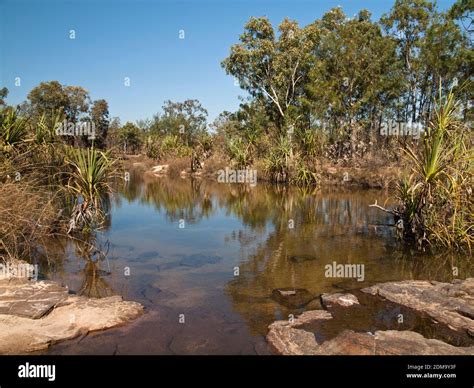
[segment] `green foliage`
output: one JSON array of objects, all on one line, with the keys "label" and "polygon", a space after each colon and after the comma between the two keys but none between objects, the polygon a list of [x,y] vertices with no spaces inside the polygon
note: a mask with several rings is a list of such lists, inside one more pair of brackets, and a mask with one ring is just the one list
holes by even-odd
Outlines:
[{"label": "green foliage", "polygon": [[66,163],[70,168],[67,187],[70,191],[81,197],[87,203],[93,204],[97,207],[102,196],[110,190],[109,183],[111,176],[112,178],[114,160],[110,158],[107,154],[94,148],[75,148],[71,147],[67,149]]},{"label": "green foliage", "polygon": [[10,108],[11,109],[3,109],[0,113],[0,140],[2,143],[2,149],[4,152],[8,152],[12,150],[16,146],[17,146],[25,140],[27,134],[27,130],[26,119],[22,117],[19,117],[16,111]]},{"label": "green foliage", "polygon": [[94,124],[95,128],[95,132],[94,146],[100,148],[105,148],[108,131],[110,122],[109,119],[109,110],[107,101],[103,99],[95,100],[91,109],[91,119]]},{"label": "green foliage", "polygon": [[140,148],[142,144],[142,134],[139,128],[131,122],[128,122],[120,128],[117,135],[119,143],[125,153],[130,152],[137,152]]},{"label": "green foliage", "polygon": [[294,181],[295,184],[299,186],[309,186],[316,185],[318,182],[318,177],[316,173],[312,171],[303,163],[301,163],[296,167],[296,171]]},{"label": "green foliage", "polygon": [[270,151],[264,161],[265,163],[265,171],[272,181],[277,182],[288,182],[290,177],[290,161],[292,152],[292,148],[291,143],[287,137],[281,136],[278,140],[278,142]]},{"label": "green foliage", "polygon": [[440,96],[437,102],[434,119],[424,135],[420,148],[406,147],[404,151],[412,168],[412,174],[409,179],[402,182],[399,187],[398,199],[402,205],[399,213],[403,222],[404,236],[415,239],[419,244],[436,242],[447,246],[460,248],[467,247],[470,251],[474,240],[474,231],[473,206],[471,198],[473,179],[473,156],[472,139],[466,136],[466,127],[456,119],[459,104],[451,91],[444,99],[440,91]]}]

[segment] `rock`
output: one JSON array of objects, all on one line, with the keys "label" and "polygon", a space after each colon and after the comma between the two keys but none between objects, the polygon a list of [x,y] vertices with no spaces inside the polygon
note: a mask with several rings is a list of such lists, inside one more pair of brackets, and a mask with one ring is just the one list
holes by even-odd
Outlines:
[{"label": "rock", "polygon": [[0,315],[0,354],[21,354],[44,349],[57,342],[74,338],[92,331],[102,330],[121,325],[139,316],[143,311],[143,307],[135,302],[124,302],[120,296],[115,296],[99,299],[93,299],[77,296],[70,296],[62,305],[57,307],[48,315],[40,319],[32,319],[9,315]]},{"label": "rock", "polygon": [[186,256],[182,258],[179,262],[179,266],[183,266],[196,268],[209,264],[215,264],[221,261],[222,257],[214,255],[197,254],[193,254],[193,255]]},{"label": "rock", "polygon": [[272,290],[272,299],[285,306],[289,308],[300,308],[306,305],[315,298],[310,292],[305,289],[295,288],[281,288]]},{"label": "rock", "polygon": [[317,259],[317,257],[312,255],[304,254],[300,255],[294,255],[290,256],[289,260],[295,263],[300,263],[308,261],[313,261]]},{"label": "rock", "polygon": [[176,268],[183,267],[199,268],[205,265],[212,264],[217,264],[222,260],[222,256],[199,254],[193,254],[191,255],[187,255],[182,258],[178,261],[164,264],[162,267],[163,270],[172,269]]},{"label": "rock", "polygon": [[277,353],[285,355],[307,355],[316,354],[319,345],[317,343],[314,334],[305,330],[297,328],[305,324],[319,320],[328,320],[332,318],[332,315],[328,312],[324,310],[312,310],[304,313],[292,321],[277,321],[269,326],[269,332],[266,338],[268,342]]},{"label": "rock", "polygon": [[329,308],[335,305],[344,306],[342,307],[347,307],[351,306],[355,304],[359,304],[357,297],[351,294],[345,293],[347,294],[339,293],[332,294],[325,294],[321,295],[322,304],[325,308]]},{"label": "rock", "polygon": [[[269,343],[278,354],[285,355],[474,355],[474,346],[468,347],[456,347],[435,339],[427,339],[420,334],[412,331],[398,331],[394,330],[378,331],[374,334],[366,333],[358,333],[351,330],[345,330],[334,338],[318,343],[314,334],[301,328],[302,324],[293,325],[284,321],[278,321],[269,326],[269,332],[266,338]],[[316,319],[332,319],[327,317],[321,316]]]},{"label": "rock", "polygon": [[413,280],[407,281],[382,283],[371,287],[362,289],[363,292],[373,295],[378,295],[397,304],[405,306],[416,311],[425,313],[435,320],[444,324],[456,331],[474,332],[474,278],[469,278],[463,281],[459,279],[450,283],[445,283]]},{"label": "rock", "polygon": [[474,355],[474,347],[456,347],[435,339],[427,339],[420,334],[412,331],[398,331],[394,330],[380,331],[376,331],[374,335],[367,333],[357,333],[350,330],[346,330],[333,339],[324,342],[317,350],[317,354],[322,355]]},{"label": "rock", "polygon": [[141,260],[144,260],[155,259],[159,257],[159,252],[157,251],[147,251],[142,253],[137,257]]},{"label": "rock", "polygon": [[16,278],[9,279],[0,281],[0,314],[7,314],[34,319],[38,319],[46,314],[57,305],[68,298],[68,288],[62,286],[55,282],[43,281],[30,281],[26,279]]},{"label": "rock", "polygon": [[[307,311],[292,322],[278,321],[269,326],[269,330],[266,339],[278,354],[342,355],[474,355],[473,337],[474,279],[455,280],[452,284],[436,282],[414,281],[390,282],[376,285],[357,292],[358,298],[354,295],[345,293],[323,294],[321,300],[325,307],[343,306],[345,309],[330,309],[331,313],[324,310]],[[405,310],[404,316],[417,318],[407,330],[393,330],[391,325],[385,324],[383,314],[394,309],[399,312]],[[371,308],[374,304],[379,311],[375,316],[382,315],[383,320],[371,318]],[[434,327],[424,328],[425,323]],[[368,320],[361,319],[368,314]],[[410,329],[415,328],[420,334]]]},{"label": "rock", "polygon": [[108,329],[125,323],[137,317],[143,313],[143,306],[138,303],[125,301],[119,296],[96,299],[68,294],[68,289],[54,282],[41,281],[35,282],[22,279],[12,279],[8,281],[0,281],[0,354],[22,354],[43,349],[56,342],[74,338],[92,331]]}]

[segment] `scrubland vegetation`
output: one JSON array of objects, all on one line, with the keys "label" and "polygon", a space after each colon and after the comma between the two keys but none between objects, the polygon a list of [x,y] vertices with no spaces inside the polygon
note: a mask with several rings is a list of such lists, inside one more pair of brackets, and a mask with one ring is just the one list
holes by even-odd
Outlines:
[{"label": "scrubland vegetation", "polygon": [[[469,18],[473,11],[471,2],[460,0],[447,12],[439,13],[433,3],[425,0],[397,0],[390,12],[375,22],[365,9],[349,19],[340,7],[332,10],[305,27],[285,18],[276,29],[266,17],[252,17],[244,27],[244,31],[220,65],[240,86],[245,95],[237,112],[223,112],[211,123],[207,123],[208,113],[199,101],[167,102],[152,118],[121,124],[119,118],[110,118],[107,100],[91,101],[88,91],[78,86],[65,86],[56,81],[43,82],[33,89],[25,102],[17,106],[7,105],[8,89],[2,88],[0,98],[0,255],[7,257],[32,256],[44,239],[100,228],[107,210],[111,179],[118,174],[119,160],[134,154],[143,154],[161,164],[184,165],[188,173],[205,172],[214,176],[219,168],[256,169],[260,178],[280,184],[320,185],[322,166],[361,167],[368,172],[375,166],[398,166],[405,174],[393,195],[400,202],[396,209],[382,209],[394,214],[400,236],[421,246],[438,245],[470,250],[474,241],[472,190],[473,176],[472,131],[472,92],[473,56]],[[385,122],[420,124],[423,131],[420,135],[380,132]],[[57,131],[61,123],[73,124],[74,137]],[[81,132],[82,124],[93,124],[93,133]]]}]

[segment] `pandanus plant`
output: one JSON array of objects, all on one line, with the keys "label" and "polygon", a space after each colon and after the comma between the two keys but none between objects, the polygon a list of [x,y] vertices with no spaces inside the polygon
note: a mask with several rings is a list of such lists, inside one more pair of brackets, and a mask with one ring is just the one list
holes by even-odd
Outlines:
[{"label": "pandanus plant", "polygon": [[4,109],[0,114],[0,137],[2,150],[5,152],[9,152],[17,145],[24,141],[27,133],[27,129],[26,120],[23,118],[18,116],[16,112],[12,109]]},{"label": "pandanus plant", "polygon": [[[395,216],[405,238],[414,238],[420,245],[424,242],[437,243],[444,246],[461,248],[467,246],[470,251],[474,241],[473,203],[471,198],[473,177],[473,157],[472,138],[469,128],[456,118],[459,106],[452,91],[444,98],[440,92],[433,118],[425,132],[421,143],[414,147],[406,147],[402,149],[411,168],[410,177],[399,183],[397,199],[400,203],[400,207],[389,212]],[[377,204],[371,205],[380,208]]]},{"label": "pandanus plant", "polygon": [[69,228],[69,232],[81,225],[87,224],[96,219],[101,210],[101,201],[104,195],[111,191],[109,182],[114,172],[113,166],[116,161],[109,157],[106,153],[94,148],[74,148],[70,147],[67,152],[66,162],[69,167],[67,189],[76,196],[76,204],[74,208]]}]

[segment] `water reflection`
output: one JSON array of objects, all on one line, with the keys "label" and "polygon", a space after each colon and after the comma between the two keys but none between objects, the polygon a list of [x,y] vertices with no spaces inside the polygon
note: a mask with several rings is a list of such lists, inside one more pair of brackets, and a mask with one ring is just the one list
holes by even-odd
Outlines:
[{"label": "water reflection", "polygon": [[[81,271],[69,271],[83,276],[71,282],[65,268],[61,278],[81,293],[97,297],[105,296],[119,290],[127,290],[127,297],[145,304],[149,310],[157,309],[159,318],[148,327],[138,327],[121,340],[121,348],[137,352],[165,353],[170,351],[169,343],[174,342],[173,353],[249,353],[267,332],[267,327],[271,322],[308,309],[320,308],[319,297],[321,293],[362,288],[377,282],[405,279],[424,279],[444,281],[472,276],[472,265],[470,257],[453,254],[430,254],[402,248],[396,240],[390,216],[368,206],[376,200],[383,204],[389,193],[349,189],[306,189],[260,184],[253,188],[243,185],[226,185],[204,180],[155,178],[132,170],[130,182],[116,182],[117,193],[112,197],[111,217],[108,229],[96,235],[99,245],[110,240],[111,250],[108,255],[112,269],[105,266],[106,260],[94,251],[95,242],[87,246],[68,248],[72,264],[81,261]],[[364,282],[349,278],[330,278],[325,276],[325,265],[333,263],[365,265]],[[184,312],[194,321],[192,325],[177,328],[175,317]],[[289,303],[285,296],[298,291],[298,303]],[[125,279],[122,269],[128,265],[133,275]],[[180,338],[188,338],[180,344],[172,339],[178,329]],[[185,228],[178,228],[179,220],[184,220]]]}]

